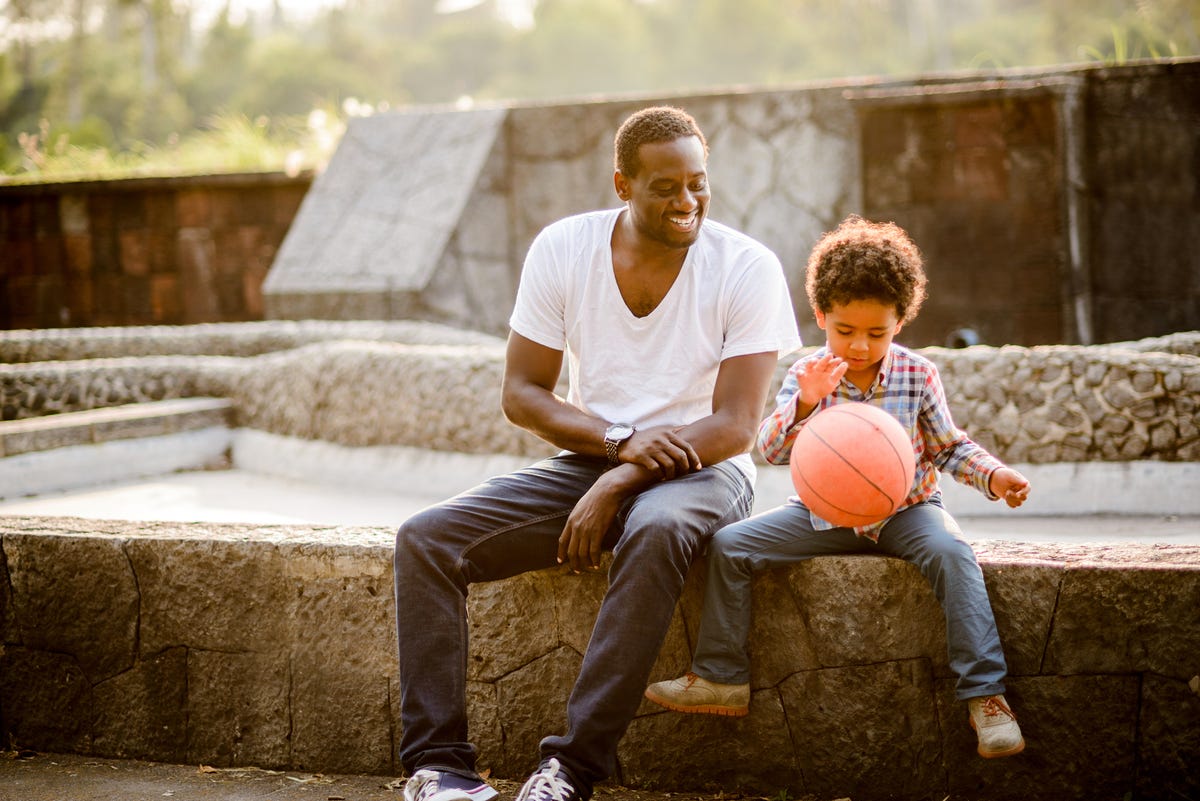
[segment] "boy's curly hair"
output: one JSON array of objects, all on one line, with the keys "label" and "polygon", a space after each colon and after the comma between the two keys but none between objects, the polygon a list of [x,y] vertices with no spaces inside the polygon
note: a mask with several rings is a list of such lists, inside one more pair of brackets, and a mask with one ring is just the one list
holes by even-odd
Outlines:
[{"label": "boy's curly hair", "polygon": [[835,306],[861,300],[874,300],[895,307],[900,323],[914,319],[926,297],[926,280],[921,253],[905,231],[894,223],[876,223],[851,214],[833,231],[825,233],[815,245],[808,260],[805,287],[810,303],[815,310],[827,313]]},{"label": "boy's curly hair", "polygon": [[666,106],[656,106],[642,109],[628,117],[616,133],[614,144],[614,165],[616,170],[628,178],[635,178],[642,168],[639,156],[640,145],[674,141],[679,138],[693,136],[698,137],[707,158],[708,150],[706,139],[694,118],[682,109]]}]

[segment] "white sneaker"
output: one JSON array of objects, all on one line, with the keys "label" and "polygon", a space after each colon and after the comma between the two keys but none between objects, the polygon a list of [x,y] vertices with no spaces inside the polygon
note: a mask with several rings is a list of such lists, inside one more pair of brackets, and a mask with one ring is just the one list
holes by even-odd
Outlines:
[{"label": "white sneaker", "polygon": [[531,775],[517,795],[515,801],[583,801],[584,795],[573,784],[569,774],[564,770],[557,758],[550,758]]},{"label": "white sneaker", "polygon": [[645,690],[645,697],[665,708],[684,713],[701,713],[739,717],[747,715],[750,692],[749,684],[721,684],[707,680],[694,673],[689,672],[676,679],[654,683]]},{"label": "white sneaker", "polygon": [[1003,695],[993,695],[967,699],[971,725],[976,731],[978,738],[978,754],[986,759],[1016,755],[1025,749],[1025,743],[1015,715],[1006,702]]},{"label": "white sneaker", "polygon": [[405,783],[403,793],[405,801],[490,801],[498,795],[497,791],[487,783],[477,779],[469,779],[452,772],[429,769],[422,769],[415,772]]}]

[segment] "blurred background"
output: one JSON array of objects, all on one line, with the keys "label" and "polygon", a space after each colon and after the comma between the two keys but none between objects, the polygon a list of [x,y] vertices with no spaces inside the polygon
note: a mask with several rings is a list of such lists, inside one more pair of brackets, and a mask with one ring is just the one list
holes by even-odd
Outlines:
[{"label": "blurred background", "polygon": [[493,101],[538,101],[595,95],[676,93],[736,86],[772,87],[840,78],[1079,63],[1121,64],[1139,59],[1200,55],[1200,0],[0,0],[0,183],[134,175],[320,169],[332,152],[349,118],[412,105],[449,105],[463,109]]}]

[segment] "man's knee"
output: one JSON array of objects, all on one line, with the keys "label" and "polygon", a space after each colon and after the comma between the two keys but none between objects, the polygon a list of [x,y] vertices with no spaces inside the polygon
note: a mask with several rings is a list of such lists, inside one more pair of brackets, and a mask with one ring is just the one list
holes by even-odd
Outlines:
[{"label": "man's knee", "polygon": [[395,539],[394,562],[398,565],[418,555],[428,555],[435,545],[438,532],[445,530],[439,507],[430,507],[408,518],[398,528]]},{"label": "man's knee", "polygon": [[639,559],[656,558],[690,562],[704,545],[705,534],[695,527],[688,525],[669,509],[665,508],[638,509],[626,520],[623,534],[613,552],[617,556],[636,553]]}]

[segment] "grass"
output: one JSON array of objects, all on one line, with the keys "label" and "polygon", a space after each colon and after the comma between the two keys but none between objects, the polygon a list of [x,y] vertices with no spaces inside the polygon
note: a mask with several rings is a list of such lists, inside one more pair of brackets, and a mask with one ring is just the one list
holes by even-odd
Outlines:
[{"label": "grass", "polygon": [[307,117],[272,121],[263,116],[252,120],[243,115],[227,114],[219,116],[203,129],[172,136],[162,145],[139,143],[118,151],[98,146],[82,146],[73,144],[68,133],[56,133],[47,120],[42,120],[37,133],[21,133],[18,138],[20,156],[0,177],[0,184],[24,184],[156,176],[172,176],[239,172],[282,171],[290,175],[321,169],[327,163],[345,127],[340,117],[321,110],[313,110]]}]

